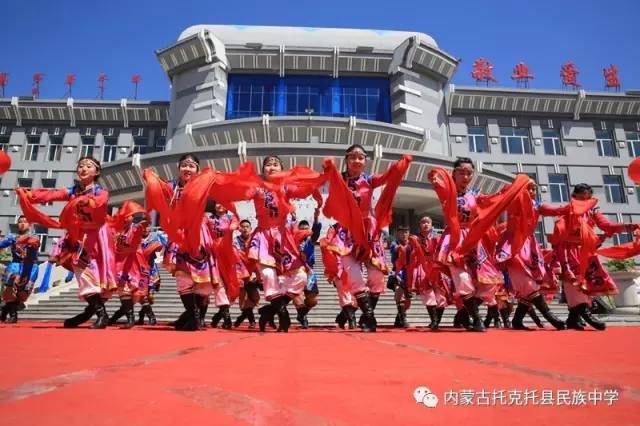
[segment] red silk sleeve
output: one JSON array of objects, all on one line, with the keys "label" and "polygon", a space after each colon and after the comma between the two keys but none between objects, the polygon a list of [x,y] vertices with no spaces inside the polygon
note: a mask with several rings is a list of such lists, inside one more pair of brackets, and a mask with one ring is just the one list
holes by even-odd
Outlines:
[{"label": "red silk sleeve", "polygon": [[602,230],[608,235],[624,232],[626,227],[624,223],[611,222],[607,218],[603,213],[598,210],[592,214],[592,217],[597,226]]},{"label": "red silk sleeve", "polygon": [[57,189],[35,189],[29,191],[29,197],[31,202],[35,204],[42,204],[55,201],[67,201],[71,198],[69,192],[67,188],[61,188]]},{"label": "red silk sleeve", "polygon": [[457,209],[457,191],[452,176],[444,168],[434,168],[428,173],[428,178],[441,204],[445,221],[450,230],[450,247],[453,248],[458,245],[460,234],[460,226]]},{"label": "red silk sleeve", "polygon": [[[478,205],[477,212],[477,216],[473,221],[469,227],[470,231],[464,239],[461,245],[455,250],[458,254],[463,255],[472,249],[483,237],[490,227],[494,225],[499,216],[507,209],[513,201],[520,196],[524,197],[528,202],[529,207],[532,210],[531,200],[526,191],[526,186],[530,183],[530,178],[526,175],[517,175],[516,179],[504,190],[487,198],[486,207]],[[520,205],[527,204],[520,200]]]},{"label": "red silk sleeve", "polygon": [[542,203],[538,208],[538,212],[540,216],[561,216],[569,213],[570,209],[570,205],[568,204],[559,207],[555,207],[545,203]]},{"label": "red silk sleeve", "polygon": [[392,164],[385,174],[386,185],[382,192],[380,197],[376,205],[374,212],[377,224],[377,229],[379,230],[384,228],[391,224],[392,220],[392,206],[397,190],[409,167],[413,157],[404,154],[401,159]]},{"label": "red silk sleeve", "polygon": [[329,185],[329,195],[324,205],[323,210],[325,216],[333,218],[344,227],[348,229],[355,244],[360,247],[364,248],[368,248],[368,240],[365,226],[362,214],[352,194],[338,170],[333,159],[325,159],[324,163],[325,173],[328,179]]}]

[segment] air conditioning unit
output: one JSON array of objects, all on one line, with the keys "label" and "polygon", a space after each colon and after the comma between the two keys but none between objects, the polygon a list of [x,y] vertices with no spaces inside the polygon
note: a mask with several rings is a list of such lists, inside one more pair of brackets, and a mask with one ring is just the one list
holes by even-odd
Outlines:
[{"label": "air conditioning unit", "polygon": [[578,140],[576,143],[578,147],[582,147],[584,144],[585,143],[581,140]]},{"label": "air conditioning unit", "polygon": [[490,140],[492,144],[498,144],[499,142],[498,138],[496,137],[491,137]]},{"label": "air conditioning unit", "polygon": [[462,137],[460,136],[456,136],[455,138],[455,142],[458,143],[462,143]]},{"label": "air conditioning unit", "polygon": [[541,139],[537,138],[535,140],[534,138],[534,143],[536,146],[540,146],[541,144]]},{"label": "air conditioning unit", "polygon": [[538,188],[540,188],[540,192],[545,193],[549,192],[548,191],[548,187],[546,185],[542,185]]}]

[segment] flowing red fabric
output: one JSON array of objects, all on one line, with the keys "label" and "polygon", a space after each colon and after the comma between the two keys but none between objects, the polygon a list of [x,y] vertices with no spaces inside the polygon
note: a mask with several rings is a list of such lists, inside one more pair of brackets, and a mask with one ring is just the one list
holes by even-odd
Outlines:
[{"label": "flowing red fabric", "polygon": [[610,258],[615,259],[626,259],[640,255],[640,231],[635,231],[634,234],[635,238],[633,242],[616,245],[602,248],[597,250],[597,254]]},{"label": "flowing red fabric", "polygon": [[398,188],[408,169],[413,158],[409,155],[403,155],[400,160],[391,165],[386,183],[384,188],[374,210],[374,215],[376,219],[377,226],[377,230],[381,230],[391,224],[392,220],[392,206],[394,198]]},{"label": "flowing red fabric", "polygon": [[325,202],[323,209],[324,216],[334,219],[344,227],[348,229],[353,240],[356,245],[364,249],[368,248],[368,239],[365,224],[361,212],[357,203],[337,167],[333,159],[324,159],[324,171],[329,183],[329,195]]},{"label": "flowing red fabric", "polygon": [[597,248],[600,243],[600,239],[592,228],[587,222],[584,217],[585,213],[594,208],[599,201],[595,198],[591,198],[587,200],[582,200],[572,199],[570,203],[570,212],[556,221],[553,234],[549,239],[550,243],[554,245],[559,245],[577,235],[579,239],[578,243],[580,247],[578,278],[583,281],[589,263],[589,259],[596,254]]},{"label": "flowing red fabric", "polygon": [[[27,191],[22,188],[15,188],[23,214],[30,223],[37,223],[47,228],[62,229],[66,229],[72,242],[78,241],[80,233],[80,220],[77,214],[78,204],[83,201],[82,197],[77,197],[69,201],[62,210],[59,216],[59,220],[55,220],[43,212],[36,208],[36,204],[32,202]],[[99,223],[104,221],[106,218],[96,218]]]},{"label": "flowing red fabric", "polygon": [[48,228],[53,228],[58,229],[62,228],[60,222],[52,218],[45,213],[36,208],[36,206],[30,199],[27,191],[22,188],[16,188],[15,190],[20,204],[23,215],[25,216],[30,223],[36,223]]},{"label": "flowing red fabric", "polygon": [[215,243],[214,251],[216,258],[219,271],[225,285],[225,289],[230,301],[235,300],[239,295],[239,282],[236,270],[236,264],[239,260],[233,245],[233,232],[225,232],[223,236],[217,239]]},{"label": "flowing red fabric", "polygon": [[171,212],[172,208],[171,203],[173,195],[173,190],[170,184],[162,179],[149,168],[143,170],[143,179],[145,182],[145,198],[148,211],[156,210],[160,217],[160,224],[162,228],[167,234],[169,240],[183,246],[184,242],[183,233],[175,225],[172,220],[172,216]]},{"label": "flowing red fabric", "polygon": [[127,222],[134,214],[140,213],[147,214],[146,209],[135,201],[127,200],[123,204],[116,214],[107,218],[107,223],[112,227],[115,232],[119,233],[124,231]]},{"label": "flowing red fabric", "polygon": [[457,190],[451,174],[446,170],[442,168],[433,168],[428,175],[428,179],[437,195],[442,207],[444,219],[450,231],[450,241],[449,245],[452,249],[457,246],[460,238],[460,226],[457,209]]},{"label": "flowing red fabric", "polygon": [[520,253],[522,247],[525,242],[534,232],[537,225],[538,218],[532,200],[528,191],[523,189],[507,207],[507,223],[504,223],[502,231],[508,229],[512,254]]},{"label": "flowing red fabric", "polygon": [[[470,224],[469,232],[460,245],[455,251],[458,255],[463,255],[472,250],[483,237],[492,225],[493,226],[498,218],[516,198],[526,191],[530,178],[526,175],[517,175],[515,181],[496,194],[488,196],[478,197],[477,215]],[[530,197],[528,202],[531,204]]]}]

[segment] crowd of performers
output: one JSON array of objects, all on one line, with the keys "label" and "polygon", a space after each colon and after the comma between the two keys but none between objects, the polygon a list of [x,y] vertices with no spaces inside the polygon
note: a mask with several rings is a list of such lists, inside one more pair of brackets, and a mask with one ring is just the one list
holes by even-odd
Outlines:
[{"label": "crowd of performers", "polygon": [[[26,301],[37,275],[36,262],[39,240],[29,233],[30,223],[65,230],[48,260],[74,273],[80,299],[88,303],[83,312],[64,321],[64,327],[74,328],[96,316],[91,328],[98,329],[113,325],[124,315],[126,329],[142,323],[157,324],[152,306],[160,282],[156,256],[162,253],[162,266],[174,276],[184,312],[170,324],[177,330],[191,331],[206,328],[209,305],[214,304],[211,326],[232,329],[247,321],[249,328],[287,332],[292,323],[287,306],[293,304],[300,328],[308,328],[307,316],[319,300],[317,277],[313,274],[315,244],[320,245],[326,278],[335,286],[339,300],[338,327],[376,332],[375,310],[381,294],[391,289],[397,306],[396,327],[408,327],[407,313],[415,297],[425,306],[430,318],[429,330],[439,330],[446,306],[456,305],[455,326],[478,332],[498,323],[517,330],[528,330],[523,321],[527,314],[540,324],[536,310],[556,329],[583,329],[587,324],[601,331],[606,325],[589,314],[592,296],[617,294],[617,288],[597,255],[621,258],[640,254],[638,242],[600,249],[603,240],[614,233],[637,231],[638,225],[609,222],[599,209],[588,184],[575,185],[570,203],[558,207],[536,202],[536,183],[523,174],[494,194],[480,194],[471,187],[475,172],[472,160],[458,157],[450,171],[437,167],[429,172],[428,180],[441,202],[446,227],[440,236],[434,231],[430,217],[421,217],[417,236],[399,226],[397,240],[391,244],[392,263],[386,261],[384,231],[391,223],[393,198],[412,160],[408,154],[399,158],[382,174],[366,174],[367,152],[357,143],[347,149],[340,170],[334,159],[325,159],[322,174],[301,165],[286,171],[279,157],[267,155],[258,174],[253,163],[243,163],[236,171],[227,173],[202,168],[196,155],[186,154],[180,158],[175,180],[165,181],[148,168],[143,173],[146,207],[127,200],[114,215],[108,215],[109,192],[98,183],[101,171],[100,162],[90,157],[82,157],[77,164],[77,184],[63,189],[16,189],[23,213],[18,220],[17,233],[0,242],[0,247],[11,247],[13,260],[2,272],[3,294],[2,321],[16,322],[20,305]],[[557,217],[550,250],[542,250],[534,232],[540,216]],[[558,293],[562,281],[570,313],[565,322],[551,313],[547,301]],[[292,201],[312,196],[317,205],[312,223],[297,219]],[[238,217],[234,202],[253,201],[258,226]],[[58,219],[51,218],[36,207],[54,201],[67,202]],[[104,302],[116,295],[120,301],[120,308],[109,318]],[[150,232],[151,211],[157,211],[163,234]],[[321,211],[336,222],[323,232],[318,218]],[[238,302],[241,314],[233,321],[230,306]],[[374,208],[372,201],[374,189],[383,187]],[[512,320],[509,299],[518,299]],[[488,314],[483,321],[478,310],[485,303]],[[327,187],[328,196],[324,201],[319,188]],[[142,305],[136,322],[134,305]],[[605,235],[594,233],[597,226]]]}]

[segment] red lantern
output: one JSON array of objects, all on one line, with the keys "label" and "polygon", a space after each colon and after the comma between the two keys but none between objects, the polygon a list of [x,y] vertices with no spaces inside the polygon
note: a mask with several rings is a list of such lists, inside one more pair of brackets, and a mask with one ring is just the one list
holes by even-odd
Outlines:
[{"label": "red lantern", "polygon": [[628,175],[631,180],[636,184],[640,184],[640,157],[636,158],[632,161],[631,162],[628,167]]},{"label": "red lantern", "polygon": [[11,165],[11,159],[9,155],[5,152],[1,150],[0,151],[0,175],[4,174],[4,173],[10,169]]}]

